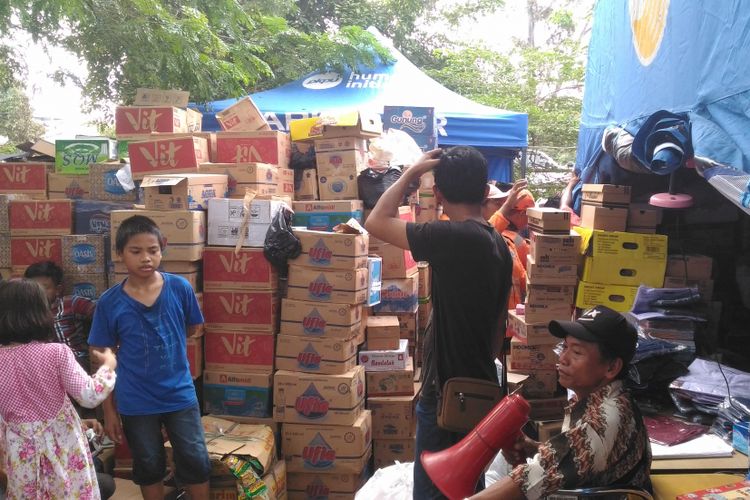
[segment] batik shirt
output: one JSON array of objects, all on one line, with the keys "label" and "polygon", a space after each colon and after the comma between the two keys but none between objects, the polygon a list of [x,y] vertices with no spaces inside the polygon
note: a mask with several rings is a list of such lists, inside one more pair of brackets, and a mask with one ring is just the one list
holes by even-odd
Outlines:
[{"label": "batik shirt", "polygon": [[528,499],[537,499],[561,489],[627,484],[651,490],[650,476],[651,454],[647,432],[639,410],[630,396],[624,389],[622,381],[617,380],[601,388],[580,401],[574,397],[566,409],[562,433],[541,444],[537,453],[529,463],[517,466],[511,473],[511,477]]},{"label": "batik shirt", "polygon": [[54,329],[57,342],[68,345],[75,355],[76,359],[85,370],[89,370],[88,336],[96,305],[91,299],[75,295],[60,297],[51,305],[54,321]]}]

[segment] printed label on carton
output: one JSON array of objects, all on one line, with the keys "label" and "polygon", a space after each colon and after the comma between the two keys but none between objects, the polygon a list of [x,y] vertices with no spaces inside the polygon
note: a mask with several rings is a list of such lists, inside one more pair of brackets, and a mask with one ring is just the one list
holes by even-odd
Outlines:
[{"label": "printed label on carton", "polygon": [[146,175],[151,174],[174,172],[184,173],[189,172],[197,172],[199,164],[208,161],[208,145],[205,138],[191,136],[168,139],[159,139],[140,142],[132,142],[128,144],[128,150],[133,178],[139,179]]},{"label": "printed label on carton", "polygon": [[294,299],[336,303],[359,304],[365,301],[367,294],[367,284],[368,272],[366,268],[361,268],[349,271],[335,270],[322,271],[318,269],[290,265],[287,297]]},{"label": "printed label on carton", "polygon": [[298,230],[294,232],[302,246],[302,251],[299,257],[289,261],[293,264],[331,269],[354,269],[367,266],[368,238],[366,234],[355,234],[329,233],[320,231]]},{"label": "printed label on carton", "polygon": [[256,417],[262,418],[271,416],[272,374],[245,373],[214,371],[207,370],[203,375],[203,391],[204,411],[211,414]]},{"label": "printed label on carton", "polygon": [[72,230],[72,204],[70,200],[29,201],[20,200],[12,200],[10,204],[10,213],[9,224],[11,236],[49,236],[70,234]]},{"label": "printed label on carton", "polygon": [[282,303],[281,314],[281,335],[316,336],[340,339],[348,339],[356,335],[360,328],[362,317],[362,305],[336,304],[326,304],[285,298]]},{"label": "printed label on carton", "polygon": [[410,277],[402,279],[384,279],[382,284],[381,299],[381,303],[373,307],[376,313],[385,312],[399,313],[402,312],[416,312],[418,304],[418,274],[414,273]]},{"label": "printed label on carton", "polygon": [[262,372],[269,373],[273,370],[274,352],[274,336],[268,333],[234,332],[208,329],[205,334],[204,339],[205,363],[206,369],[223,371],[250,372]]},{"label": "printed label on carton", "polygon": [[62,266],[62,243],[60,237],[10,237],[10,263],[11,267],[19,269],[24,269],[30,265],[40,261],[50,260]]},{"label": "printed label on carton", "polygon": [[291,153],[291,146],[288,134],[276,131],[261,131],[255,132],[220,133],[216,135],[216,163],[236,163],[255,162],[272,164],[287,169]]},{"label": "printed label on carton", "polygon": [[262,249],[242,248],[237,255],[232,247],[205,247],[203,260],[204,290],[276,289],[278,285],[277,281],[278,277],[275,270],[265,257]]},{"label": "printed label on carton", "polygon": [[206,324],[212,327],[231,330],[274,332],[276,327],[276,321],[278,317],[278,297],[274,291],[234,290],[206,290],[203,297],[204,303],[203,309]]},{"label": "printed label on carton", "polygon": [[279,335],[277,339],[276,365],[277,369],[295,370],[314,373],[325,373],[330,374],[345,373],[353,368],[356,364],[356,357],[357,345],[354,339],[344,340],[327,338],[301,337],[285,335]]},{"label": "printed label on carton", "polygon": [[51,164],[43,163],[0,163],[0,192],[7,193],[27,193],[31,194],[46,193],[47,189],[47,173]]}]

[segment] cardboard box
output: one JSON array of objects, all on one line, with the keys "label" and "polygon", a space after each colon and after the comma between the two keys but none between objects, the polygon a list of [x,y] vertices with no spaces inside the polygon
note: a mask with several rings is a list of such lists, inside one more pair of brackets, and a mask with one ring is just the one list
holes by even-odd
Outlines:
[{"label": "cardboard box", "polygon": [[326,270],[290,265],[289,270],[287,297],[293,299],[344,304],[362,304],[367,298],[368,272],[366,268],[345,271],[336,269]]},{"label": "cardboard box", "polygon": [[120,135],[163,133],[188,133],[186,110],[168,106],[117,106],[115,113],[115,134]]},{"label": "cardboard box", "polygon": [[129,142],[128,147],[132,177],[136,179],[141,179],[146,175],[176,173],[197,173],[199,164],[209,161],[208,143],[204,138],[192,136],[171,138],[153,138],[149,140],[138,142]]},{"label": "cardboard box", "polygon": [[139,191],[138,187],[127,192],[120,182],[117,177],[117,172],[125,165],[118,163],[98,163],[90,165],[88,178],[90,187],[89,196],[91,199],[98,200],[123,201],[137,201],[139,198]]},{"label": "cardboard box", "polygon": [[391,106],[384,106],[383,119],[383,126],[385,130],[392,129],[400,130],[406,133],[413,138],[422,151],[429,151],[437,147],[437,138],[438,132],[435,111],[433,107]]},{"label": "cardboard box", "polygon": [[416,434],[415,406],[417,397],[412,395],[394,396],[367,397],[367,407],[372,413],[372,435],[374,440],[385,439],[413,438]]},{"label": "cardboard box", "polygon": [[566,395],[549,398],[540,398],[528,400],[530,407],[529,420],[562,420],[564,417],[564,409],[569,403]]},{"label": "cardboard box", "polygon": [[[30,265],[42,261],[51,261],[62,267],[62,244],[60,236],[50,236],[48,237],[10,237],[10,265],[16,274],[23,274],[23,271]],[[8,239],[7,234],[0,236],[4,239]]]},{"label": "cardboard box", "polygon": [[413,461],[415,457],[416,442],[414,437],[410,438],[398,439],[378,439],[373,441],[373,453],[375,468],[379,469],[385,467],[392,465],[397,461],[401,463],[405,463]]},{"label": "cardboard box", "polygon": [[547,263],[536,263],[530,254],[527,258],[527,279],[529,283],[536,285],[569,285],[574,286],[578,281],[578,266],[574,264],[557,264],[553,262]]},{"label": "cardboard box", "polygon": [[[417,316],[415,325],[419,326],[418,330],[421,334],[425,330],[432,313],[432,303],[429,297],[428,299],[420,299],[419,303],[418,308]],[[414,338],[409,340],[416,340],[416,336]],[[402,333],[403,336],[403,330]]]},{"label": "cardboard box", "polygon": [[274,358],[274,337],[271,333],[257,332],[224,331],[207,326],[204,336],[205,369],[213,371],[272,373]]},{"label": "cardboard box", "polygon": [[567,264],[573,264],[578,265],[581,259],[581,238],[576,232],[572,231],[565,235],[554,235],[538,233],[532,231],[530,235],[529,254],[534,258],[535,262],[544,263]]},{"label": "cardboard box", "polygon": [[400,327],[398,318],[394,316],[371,316],[367,318],[366,332],[367,340],[367,349],[376,351],[381,350],[397,350],[400,346]]},{"label": "cardboard box", "polygon": [[291,121],[289,127],[292,141],[301,141],[324,138],[357,137],[365,138],[381,136],[383,129],[382,122],[379,113],[362,113],[357,110],[336,116],[327,115]]},{"label": "cardboard box", "polygon": [[306,425],[284,424],[282,431],[282,446],[283,454],[289,470],[298,472],[313,471],[347,472],[358,473],[365,468],[371,453],[371,413],[366,410],[361,412],[356,420],[350,425],[343,426],[331,425],[320,425],[310,426]]},{"label": "cardboard box", "polygon": [[390,244],[382,242],[371,237],[369,245],[370,254],[379,255],[383,260],[383,279],[398,279],[407,278],[413,275],[417,269],[417,264],[409,250],[402,249]]},{"label": "cardboard box", "polygon": [[64,295],[75,295],[84,297],[95,300],[108,289],[108,282],[106,274],[101,273],[68,273],[64,275],[63,282]]},{"label": "cardboard box", "polygon": [[418,299],[424,299],[430,297],[431,293],[431,268],[427,262],[419,262],[417,266],[418,270]]},{"label": "cardboard box", "polygon": [[548,370],[532,369],[534,370],[521,370],[517,372],[524,374],[526,378],[522,383],[522,394],[528,398],[549,398],[554,396],[558,388],[558,374],[556,369]]},{"label": "cardboard box", "polygon": [[129,210],[133,209],[133,203],[127,202],[94,201],[92,200],[76,200],[74,203],[74,234],[84,235],[87,234],[103,234],[108,237],[111,235],[111,212],[117,210]]},{"label": "cardboard box", "polygon": [[294,234],[300,241],[302,248],[299,257],[289,260],[290,264],[317,268],[330,269],[352,270],[368,266],[368,234],[351,234],[306,230],[295,230]]},{"label": "cardboard box", "polygon": [[320,153],[340,151],[357,151],[361,153],[366,153],[368,150],[367,143],[367,139],[356,137],[338,137],[336,138],[328,138],[316,139],[314,142],[314,147],[316,154]]},{"label": "cardboard box", "polygon": [[72,202],[68,200],[49,200],[45,201],[25,200],[12,200],[9,205],[9,227],[11,236],[58,236],[72,233],[73,226],[72,209]]},{"label": "cardboard box", "polygon": [[207,174],[222,174],[228,176],[227,197],[242,199],[248,189],[255,191],[260,197],[284,193],[279,188],[279,169],[273,165],[262,163],[202,163],[199,167],[199,172]]},{"label": "cardboard box", "polygon": [[633,259],[650,260],[664,262],[667,257],[667,243],[668,239],[666,235],[656,235],[621,232],[608,232],[579,227],[574,228],[582,237],[582,252],[589,256],[600,257],[615,257],[621,259]]},{"label": "cardboard box", "polygon": [[[11,240],[10,235],[6,233],[4,234],[0,233],[0,269],[11,269]],[[0,275],[3,279],[7,279],[4,275]]]},{"label": "cardboard box", "polygon": [[661,223],[662,213],[660,208],[654,207],[647,204],[638,204],[629,206],[628,211],[628,225],[638,227],[647,227],[654,228]]},{"label": "cardboard box", "polygon": [[48,199],[85,199],[90,197],[90,185],[88,176],[84,176],[72,174],[68,174],[48,173]]},{"label": "cardboard box", "polygon": [[289,335],[338,339],[345,340],[354,337],[361,328],[362,316],[362,306],[345,304],[326,304],[318,302],[310,302],[285,298],[282,302],[280,335]]},{"label": "cardboard box", "polygon": [[279,172],[277,190],[278,194],[282,196],[287,196],[293,199],[295,194],[295,170],[288,168],[278,168]]},{"label": "cardboard box", "polygon": [[59,173],[86,175],[88,174],[88,166],[92,163],[100,163],[117,159],[117,152],[116,141],[105,138],[83,138],[81,139],[61,140],[59,139],[55,141],[55,171]]},{"label": "cardboard box", "polygon": [[357,180],[358,172],[353,168],[342,168],[339,174],[326,174],[318,173],[318,188],[319,198],[326,201],[335,200],[346,200],[359,198]]},{"label": "cardboard box", "polygon": [[625,231],[627,224],[627,220],[628,212],[627,208],[606,207],[600,206],[583,204],[581,208],[581,226],[592,229],[607,231]]},{"label": "cardboard box", "polygon": [[206,370],[203,374],[203,408],[206,413],[217,415],[260,417],[270,417],[272,413],[272,406],[271,402],[273,377],[271,373],[250,373],[215,371]]},{"label": "cardboard box", "polygon": [[0,192],[5,193],[23,193],[32,196],[46,196],[47,192],[47,176],[51,166],[55,166],[49,163],[29,162],[10,163],[0,162]]},{"label": "cardboard box", "polygon": [[186,339],[186,348],[188,359],[191,376],[194,380],[201,376],[203,372],[203,338],[202,337],[192,337]]},{"label": "cardboard box", "polygon": [[412,312],[416,311],[418,303],[417,293],[418,291],[418,273],[415,273],[406,278],[392,279],[384,279],[383,281],[380,304],[373,307],[377,314],[382,311],[394,313],[395,312]]},{"label": "cardboard box", "polygon": [[328,472],[322,473],[313,472],[299,473],[290,471],[287,475],[287,500],[305,500],[323,498],[330,500],[353,500],[356,491],[362,487],[370,476],[368,468],[357,474],[333,473]]},{"label": "cardboard box", "polygon": [[620,257],[585,257],[581,279],[591,283],[602,283],[631,286],[646,285],[652,287],[662,287],[664,280],[664,274],[666,266],[666,261],[631,259]]},{"label": "cardboard box", "polygon": [[327,152],[316,151],[316,166],[319,177],[332,176],[346,176],[355,171],[355,176],[367,168],[367,161],[366,150],[352,150],[327,151]]},{"label": "cardboard box", "polygon": [[316,169],[305,169],[298,172],[295,170],[294,193],[294,200],[306,200],[311,201],[319,199],[317,173]]},{"label": "cardboard box", "polygon": [[571,317],[573,306],[573,301],[565,303],[558,303],[554,304],[546,303],[530,304],[532,303],[525,304],[525,308],[524,315],[527,322],[532,323],[547,323],[553,320],[563,320],[568,321]]},{"label": "cardboard box", "polygon": [[293,203],[294,217],[293,224],[296,226],[303,226],[310,230],[325,231],[332,231],[333,227],[341,223],[346,223],[349,219],[353,218],[362,223],[363,204],[361,200],[340,200],[336,201],[315,202],[305,201],[296,201]]},{"label": "cardboard box", "polygon": [[365,303],[366,306],[373,306],[380,303],[382,296],[382,258],[375,256],[367,256],[368,280],[368,297]]},{"label": "cardboard box", "polygon": [[216,162],[223,163],[242,163],[251,162],[266,163],[288,169],[291,153],[291,145],[288,134],[282,132],[266,130],[268,131],[242,132],[221,132],[216,134]]},{"label": "cardboard box", "polygon": [[214,246],[234,246],[242,239],[242,246],[257,247],[263,247],[267,231],[275,215],[281,209],[281,202],[277,200],[268,200],[254,199],[250,207],[250,211],[247,216],[248,222],[244,235],[240,235],[240,230],[246,215],[242,200],[219,198],[209,200],[208,227],[208,244]]},{"label": "cardboard box", "polygon": [[529,422],[536,433],[537,437],[536,439],[541,442],[544,442],[549,440],[562,432],[563,420],[558,420],[544,421],[537,420]]},{"label": "cardboard box", "polygon": [[580,280],[576,297],[576,307],[587,309],[599,305],[603,305],[619,312],[628,312],[632,307],[639,286],[630,286],[609,284],[592,283]]},{"label": "cardboard box", "polygon": [[208,247],[204,248],[203,262],[204,276],[203,282],[205,291],[222,290],[276,289],[278,285],[278,275],[276,270],[266,258],[261,248],[242,248],[237,254],[231,247]]},{"label": "cardboard box", "polygon": [[26,194],[8,194],[0,193],[0,234],[6,234],[10,232],[10,203],[14,200],[31,200],[30,196]]},{"label": "cardboard box", "polygon": [[277,331],[279,312],[279,299],[276,290],[243,290],[205,290],[203,297],[203,310],[207,326],[222,330],[262,332],[273,333]]},{"label": "cardboard box", "polygon": [[511,345],[509,361],[509,368],[515,371],[546,370],[556,370],[556,365],[558,362],[558,357],[553,350],[556,344],[532,344],[524,343],[514,337],[511,341]]},{"label": "cardboard box", "polygon": [[311,373],[334,374],[343,374],[353,369],[357,363],[356,355],[357,351],[357,344],[354,338],[345,340],[325,337],[321,338],[281,335],[277,337],[276,352],[276,369]]},{"label": "cardboard box", "polygon": [[627,225],[626,227],[626,231],[629,232],[633,233],[650,234],[656,234],[656,227],[643,227]]},{"label": "cardboard box", "polygon": [[228,466],[220,460],[227,455],[252,456],[256,461],[257,472],[264,475],[271,471],[276,459],[274,437],[272,428],[266,425],[244,424],[211,416],[203,416],[201,420],[203,425],[206,440],[206,444],[212,464],[211,476],[234,477]]},{"label": "cardboard box", "polygon": [[571,304],[575,301],[575,286],[569,285],[539,285],[527,283],[526,304],[556,304],[560,303]]},{"label": "cardboard box", "polygon": [[403,370],[391,370],[379,372],[365,371],[365,378],[367,381],[367,397],[378,396],[414,396],[414,359],[409,357]]},{"label": "cardboard box", "polygon": [[687,278],[689,280],[706,280],[711,279],[713,267],[713,258],[708,256],[696,254],[683,255],[673,254],[668,256],[665,275],[670,277]]},{"label": "cardboard box", "polygon": [[235,132],[250,132],[260,130],[270,130],[270,127],[264,118],[262,114],[250,97],[244,97],[223,110],[216,113],[216,118],[224,131]]},{"label": "cardboard box", "polygon": [[144,191],[145,209],[150,210],[185,210],[208,209],[208,199],[227,197],[227,176],[222,174],[164,174],[162,175],[145,175],[141,183],[141,187]]},{"label": "cardboard box", "polygon": [[544,207],[529,207],[526,212],[530,229],[545,234],[569,234],[570,228],[570,212],[559,209]]},{"label": "cardboard box", "polygon": [[74,273],[104,273],[106,261],[105,252],[106,244],[104,235],[66,235],[62,237],[62,266],[65,274]]},{"label": "cardboard box", "polygon": [[200,138],[206,140],[208,155],[200,162],[216,162],[216,133],[209,132],[192,131],[188,133],[174,133],[176,134],[163,133],[128,135],[118,136],[118,159],[123,160],[129,160],[129,145],[132,143],[155,140],[164,140],[194,138]]},{"label": "cardboard box", "polygon": [[148,217],[156,223],[167,242],[166,248],[162,251],[163,261],[196,261],[202,258],[205,239],[206,216],[204,211],[185,210],[165,211],[141,210],[113,210],[111,214],[112,253],[115,254],[115,238],[117,230],[124,220],[134,215],[142,215]]},{"label": "cardboard box", "polygon": [[404,339],[399,339],[399,348],[394,350],[376,350],[364,349],[359,352],[358,359],[358,363],[365,368],[366,371],[383,371],[402,370],[406,369],[408,357],[407,346],[408,348],[408,340]]},{"label": "cardboard box", "polygon": [[589,203],[596,204],[607,207],[612,206],[626,206],[630,203],[631,197],[631,186],[625,185],[601,184],[583,184],[582,189],[582,201],[584,204]]},{"label": "cardboard box", "polygon": [[[508,331],[513,334],[513,337],[522,343],[531,344],[557,344],[561,340],[549,333],[548,322],[543,322],[537,323],[527,322],[525,315],[518,314],[513,310],[508,311]],[[570,312],[567,317],[570,318]]]},{"label": "cardboard box", "polygon": [[330,375],[301,373],[281,370],[276,371],[274,385],[274,420],[281,422],[310,424],[323,425],[336,425],[340,426],[353,425],[363,411],[365,390],[364,367],[358,366],[347,373]]}]

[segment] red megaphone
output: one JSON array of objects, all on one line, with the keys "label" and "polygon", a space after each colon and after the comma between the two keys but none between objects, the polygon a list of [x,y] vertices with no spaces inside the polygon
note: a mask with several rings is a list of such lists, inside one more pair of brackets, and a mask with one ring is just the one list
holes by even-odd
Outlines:
[{"label": "red megaphone", "polygon": [[438,452],[423,451],[420,458],[426,472],[438,489],[451,500],[462,500],[474,494],[478,480],[487,465],[501,449],[509,448],[513,445],[522,426],[527,422],[530,408],[528,403],[521,395],[514,394],[502,399],[478,425],[457,444],[445,450]]}]

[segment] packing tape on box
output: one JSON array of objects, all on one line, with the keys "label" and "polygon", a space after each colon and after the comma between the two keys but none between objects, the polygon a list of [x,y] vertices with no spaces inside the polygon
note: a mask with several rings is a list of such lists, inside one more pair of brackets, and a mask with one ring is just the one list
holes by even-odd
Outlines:
[{"label": "packing tape on box", "polygon": [[251,205],[257,194],[254,190],[247,187],[243,202],[244,215],[239,230],[240,237],[235,247],[235,255],[239,255],[244,239],[243,235],[245,235],[249,222],[251,211]]}]

